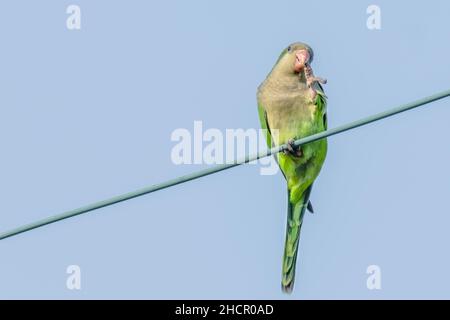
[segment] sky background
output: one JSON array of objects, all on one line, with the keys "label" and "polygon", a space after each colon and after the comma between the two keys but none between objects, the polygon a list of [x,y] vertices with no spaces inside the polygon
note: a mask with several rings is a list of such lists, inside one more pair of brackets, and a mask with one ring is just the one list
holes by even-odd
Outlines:
[{"label": "sky background", "polygon": [[[450,38],[449,1],[430,0],[420,4],[407,1],[164,1],[7,1],[0,4],[0,232],[61,212],[204,168],[203,164],[174,166],[169,155],[174,144],[169,138],[175,128],[193,129],[194,120],[202,120],[204,128],[259,128],[255,91],[272,67],[282,49],[294,41],[305,41],[315,49],[314,74],[327,78],[329,128],[450,88]],[[289,297],[280,290],[281,262],[285,233],[286,193],[283,175],[260,176],[258,166],[243,166],[0,241],[0,298],[86,299],[97,298],[180,299],[313,299],[450,298],[450,227],[450,144],[450,98],[329,139],[329,155],[311,193],[316,214],[307,214],[301,236],[295,292]],[[81,7],[81,30],[66,29],[66,7],[73,3]],[[368,30],[366,8],[373,3],[381,7],[381,30]],[[68,265],[81,266],[81,290],[68,290],[66,284]],[[368,290],[366,268],[377,264],[381,270],[381,290]]]}]

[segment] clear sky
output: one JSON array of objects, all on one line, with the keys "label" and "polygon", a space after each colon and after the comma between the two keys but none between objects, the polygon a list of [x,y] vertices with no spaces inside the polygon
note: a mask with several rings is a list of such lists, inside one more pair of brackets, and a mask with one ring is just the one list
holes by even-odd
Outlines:
[{"label": "clear sky", "polygon": [[[258,128],[256,89],[272,67],[281,50],[293,41],[305,41],[315,49],[314,71],[329,80],[325,88],[329,101],[329,128],[450,88],[450,42],[449,1],[430,0],[420,4],[407,1],[157,1],[10,1],[3,1],[0,10],[1,67],[0,76],[0,231],[197,170],[206,165],[175,165],[171,160],[171,133],[180,127],[192,131],[195,119],[203,122],[204,128]],[[280,277],[286,213],[286,190],[282,174],[261,176],[257,166],[244,166],[0,241],[0,298],[253,298],[257,299],[364,298],[450,298],[449,228],[450,222],[450,159],[449,136],[450,100],[445,100],[329,139],[329,155],[311,194],[316,214],[306,216],[301,238],[295,292],[289,297],[280,292]],[[81,7],[81,30],[66,29],[66,8],[73,3]],[[373,3],[381,9],[381,30],[368,30],[366,8]],[[81,267],[81,290],[69,290],[66,285],[68,265]],[[381,273],[381,290],[368,290],[366,283],[369,265],[377,265]]]}]

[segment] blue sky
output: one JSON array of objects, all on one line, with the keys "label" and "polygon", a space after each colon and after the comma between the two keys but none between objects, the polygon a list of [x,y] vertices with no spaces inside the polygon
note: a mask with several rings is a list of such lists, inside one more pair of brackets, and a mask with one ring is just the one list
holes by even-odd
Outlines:
[{"label": "blue sky", "polygon": [[[178,128],[193,129],[194,120],[202,120],[204,128],[259,128],[255,90],[271,68],[282,49],[291,42],[303,41],[315,48],[314,73],[328,79],[327,90],[330,128],[449,88],[450,24],[446,16],[450,8],[449,2],[432,0],[422,4],[403,1],[316,2],[308,1],[189,1],[152,2],[148,1],[15,1],[2,2],[0,13],[1,58],[0,133],[0,231],[96,201],[204,168],[206,165],[174,165],[171,160],[171,133]],[[306,216],[301,237],[296,287],[291,297],[280,293],[280,279],[286,209],[285,183],[281,174],[262,177],[257,166],[244,166],[0,241],[0,298],[192,298],[243,298],[266,299],[356,298],[360,299],[401,298],[449,298],[450,260],[448,254],[450,211],[448,196],[450,189],[449,100],[443,100],[424,107],[329,139],[329,154],[311,195],[316,214]],[[81,7],[81,30],[66,29],[66,8],[73,3]],[[381,8],[381,30],[368,30],[366,8],[373,3]],[[66,285],[68,265],[78,265],[81,270],[81,290],[69,290]],[[367,290],[367,266],[380,266],[382,290]]]}]

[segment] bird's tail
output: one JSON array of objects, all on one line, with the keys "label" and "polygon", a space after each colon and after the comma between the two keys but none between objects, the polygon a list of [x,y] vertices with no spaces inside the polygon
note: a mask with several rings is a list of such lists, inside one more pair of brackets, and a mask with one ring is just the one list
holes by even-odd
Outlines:
[{"label": "bird's tail", "polygon": [[282,270],[282,290],[286,293],[291,293],[294,287],[296,263],[297,257],[300,234],[303,218],[303,216],[307,207],[312,186],[310,186],[296,203],[292,203],[290,197],[290,193],[288,190],[288,204],[287,221],[286,236]]}]

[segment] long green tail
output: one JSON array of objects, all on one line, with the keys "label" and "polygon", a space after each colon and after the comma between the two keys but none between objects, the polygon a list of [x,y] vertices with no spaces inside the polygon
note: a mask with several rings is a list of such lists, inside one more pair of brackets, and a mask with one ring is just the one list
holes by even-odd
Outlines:
[{"label": "long green tail", "polygon": [[308,204],[312,186],[309,186],[297,203],[291,203],[290,198],[290,192],[288,192],[288,205],[287,222],[285,246],[282,271],[282,290],[286,293],[291,293],[294,287],[296,263],[297,257],[300,234],[304,214]]}]

